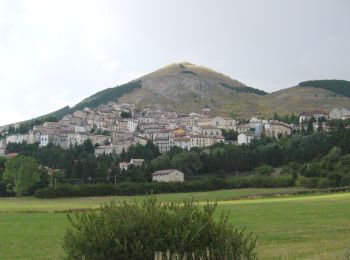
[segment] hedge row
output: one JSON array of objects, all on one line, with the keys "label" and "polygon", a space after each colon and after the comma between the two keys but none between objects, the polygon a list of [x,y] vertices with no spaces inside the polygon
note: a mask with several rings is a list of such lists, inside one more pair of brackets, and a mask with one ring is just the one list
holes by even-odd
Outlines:
[{"label": "hedge row", "polygon": [[137,195],[167,193],[203,191],[207,191],[225,189],[250,188],[266,188],[289,187],[294,186],[294,179],[290,176],[280,176],[276,177],[262,176],[250,176],[246,177],[240,177],[228,179],[218,178],[213,178],[202,180],[180,183],[136,182],[124,182],[118,183],[116,187],[110,184],[87,184],[78,186],[66,185],[60,185],[55,188],[46,188],[37,190],[34,195],[39,198],[75,197],[101,196],[120,195]]}]

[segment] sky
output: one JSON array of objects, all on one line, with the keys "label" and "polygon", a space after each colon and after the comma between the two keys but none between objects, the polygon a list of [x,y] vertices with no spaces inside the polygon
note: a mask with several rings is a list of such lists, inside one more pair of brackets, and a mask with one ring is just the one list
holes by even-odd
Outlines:
[{"label": "sky", "polygon": [[0,0],[0,125],[26,120],[48,113],[68,105],[72,106],[88,96],[106,88],[120,85],[171,63],[185,61],[211,68],[249,85],[269,92],[296,85],[301,81],[316,79],[350,79],[350,1],[346,0],[194,0],[110,0]]}]

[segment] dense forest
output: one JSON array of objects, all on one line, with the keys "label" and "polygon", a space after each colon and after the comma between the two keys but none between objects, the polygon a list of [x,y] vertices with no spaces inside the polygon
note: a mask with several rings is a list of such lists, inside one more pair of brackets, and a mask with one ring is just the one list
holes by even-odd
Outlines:
[{"label": "dense forest", "polygon": [[349,97],[350,97],[350,83],[349,81],[341,80],[315,80],[313,81],[307,81],[299,83],[300,88],[301,87],[308,87],[319,88],[334,92],[335,93],[342,96]]}]

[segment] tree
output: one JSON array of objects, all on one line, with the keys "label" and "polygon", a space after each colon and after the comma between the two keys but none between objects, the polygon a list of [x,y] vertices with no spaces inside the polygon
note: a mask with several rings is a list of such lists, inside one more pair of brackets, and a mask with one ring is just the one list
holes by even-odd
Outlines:
[{"label": "tree", "polygon": [[222,132],[223,135],[226,141],[227,140],[237,141],[238,133],[236,131],[232,130],[227,130],[223,129]]},{"label": "tree", "polygon": [[176,155],[172,158],[171,163],[172,167],[182,171],[186,174],[190,174],[189,175],[198,173],[202,168],[202,164],[200,160],[200,158],[198,154],[194,152],[190,152],[184,151],[179,154]]},{"label": "tree", "polygon": [[18,157],[12,158],[7,161],[5,165],[4,180],[6,182],[12,186],[13,190],[16,194],[20,196],[24,195],[28,195],[32,192],[32,188],[43,180],[45,173],[39,169],[39,166],[35,159],[31,157],[20,156]]},{"label": "tree", "polygon": [[123,118],[131,118],[131,113],[129,112],[123,112],[125,111],[121,112],[120,116]]},{"label": "tree", "polygon": [[155,170],[167,169],[171,166],[171,162],[169,156],[165,154],[159,155],[156,159],[152,160],[152,165]]},{"label": "tree", "polygon": [[261,166],[256,168],[257,173],[260,175],[267,176],[271,175],[272,169],[272,167],[268,165],[263,165]]},{"label": "tree", "polygon": [[129,160],[132,158],[142,158],[146,160],[152,160],[161,154],[160,153],[158,147],[153,144],[153,143],[149,141],[146,145],[137,144],[130,147],[129,148],[127,155],[128,155],[127,158]]},{"label": "tree", "polygon": [[3,174],[5,170],[5,167],[6,159],[2,157],[0,157],[0,182],[1,182]]},{"label": "tree", "polygon": [[315,120],[313,117],[308,121],[307,130],[307,134],[311,134],[315,131],[314,130],[313,124]]},{"label": "tree", "polygon": [[322,168],[330,170],[333,170],[334,164],[340,160],[342,154],[341,149],[337,147],[333,147],[328,153],[327,155],[322,158],[321,162]]},{"label": "tree", "polygon": [[323,126],[322,122],[318,122],[318,127],[317,131],[320,132],[324,131],[323,130]]}]

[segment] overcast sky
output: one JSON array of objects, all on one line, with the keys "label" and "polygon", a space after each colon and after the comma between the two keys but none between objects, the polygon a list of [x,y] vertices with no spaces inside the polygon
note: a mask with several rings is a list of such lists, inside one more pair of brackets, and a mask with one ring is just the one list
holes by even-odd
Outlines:
[{"label": "overcast sky", "polygon": [[303,80],[333,78],[350,80],[350,1],[346,0],[258,0],[254,1],[212,0],[126,0],[122,1],[56,0],[28,1],[12,0],[0,0],[0,125],[28,119],[53,111],[67,105],[73,105],[84,98],[100,90],[122,84],[173,62],[187,61],[214,69],[255,88],[263,89],[269,92],[294,85]]}]

